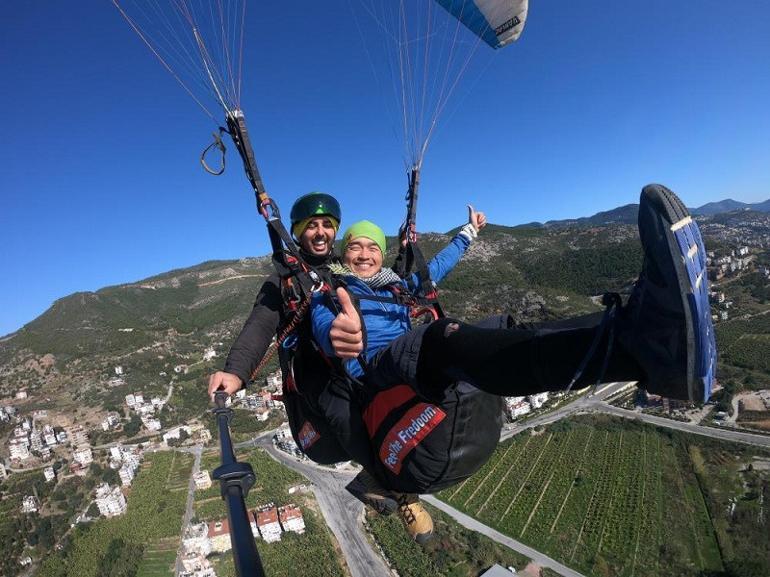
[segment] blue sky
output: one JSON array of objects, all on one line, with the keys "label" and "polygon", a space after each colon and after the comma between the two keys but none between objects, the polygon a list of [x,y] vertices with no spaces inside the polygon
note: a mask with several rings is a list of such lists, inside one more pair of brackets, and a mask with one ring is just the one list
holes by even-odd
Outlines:
[{"label": "blue sky", "polygon": [[[473,61],[430,147],[423,167],[419,229],[446,231],[464,220],[466,201],[487,212],[491,222],[509,225],[588,215],[638,200],[638,190],[650,181],[666,183],[692,207],[729,197],[750,203],[770,199],[770,4],[762,0],[671,2],[549,2],[533,0],[522,40],[489,58],[483,53]],[[95,290],[206,261],[264,254],[269,251],[263,222],[255,216],[253,196],[231,146],[228,173],[216,179],[202,172],[197,159],[215,127],[142,45],[108,0],[30,1],[7,6],[0,22],[0,53],[3,150],[0,163],[0,335],[10,333],[43,312],[54,300],[77,291]],[[341,200],[345,221],[374,218],[392,235],[402,218],[405,181],[402,146],[393,129],[396,121],[386,110],[347,0],[321,2],[249,2],[242,99],[266,187],[287,213],[295,196],[315,189],[331,192]]]}]

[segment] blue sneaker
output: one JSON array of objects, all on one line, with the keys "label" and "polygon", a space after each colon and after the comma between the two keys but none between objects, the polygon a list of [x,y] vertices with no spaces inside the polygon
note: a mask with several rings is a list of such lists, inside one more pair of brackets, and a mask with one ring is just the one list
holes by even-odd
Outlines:
[{"label": "blue sneaker", "polygon": [[639,385],[649,392],[667,397],[695,402],[706,402],[710,396],[716,368],[716,348],[708,294],[708,280],[705,265],[706,253],[698,227],[679,198],[671,191],[659,184],[645,186],[641,194],[638,223],[644,254],[642,271],[629,300],[621,314],[621,328],[618,337],[627,352],[633,356],[645,372],[647,378]]}]

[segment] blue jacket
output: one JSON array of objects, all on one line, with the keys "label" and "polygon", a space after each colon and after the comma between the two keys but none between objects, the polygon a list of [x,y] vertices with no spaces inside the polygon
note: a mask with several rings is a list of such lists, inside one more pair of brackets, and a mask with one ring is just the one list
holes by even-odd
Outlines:
[{"label": "blue jacket", "polygon": [[[368,362],[380,349],[386,347],[391,341],[411,330],[411,324],[408,307],[394,303],[385,303],[362,299],[359,304],[366,333],[366,348],[363,355]],[[470,241],[465,235],[457,234],[446,247],[439,252],[428,264],[429,272],[432,280],[438,284],[455,267],[470,245]],[[328,306],[327,295],[317,293],[312,300],[312,325],[314,338],[328,356],[335,356],[329,335],[332,323],[336,316]],[[357,295],[371,295],[392,297],[393,293],[386,288],[372,289],[355,276],[346,276],[344,279],[350,292]],[[356,359],[346,360],[345,367],[352,376],[362,376],[363,372]],[[409,281],[419,287],[419,280],[414,273]],[[400,281],[406,287],[407,281]]]}]

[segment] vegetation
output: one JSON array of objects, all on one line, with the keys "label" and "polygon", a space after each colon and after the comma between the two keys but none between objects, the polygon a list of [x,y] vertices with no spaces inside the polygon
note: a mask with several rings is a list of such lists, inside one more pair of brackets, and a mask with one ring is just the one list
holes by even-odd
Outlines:
[{"label": "vegetation", "polygon": [[528,563],[528,558],[509,549],[474,531],[467,530],[441,511],[428,505],[429,510],[434,520],[434,537],[424,548],[410,539],[401,522],[395,515],[386,517],[370,512],[366,518],[367,527],[393,568],[403,577],[433,577],[437,575],[456,577],[475,577],[496,563],[505,567],[512,566],[522,568]]},{"label": "vegetation", "polygon": [[[596,417],[572,420],[538,435],[521,434],[501,445],[493,457],[473,478],[440,494],[441,499],[516,539],[521,540],[588,575],[660,575],[663,570],[682,576],[724,571],[735,557],[725,547],[740,535],[753,535],[747,541],[768,540],[757,516],[725,519],[726,504],[720,501],[732,497],[745,501],[747,495],[736,485],[731,491],[715,493],[722,499],[714,502],[714,484],[708,469],[720,466],[708,459],[716,446],[724,457],[734,452],[748,458],[749,450],[662,432],[650,427]],[[740,558],[768,562],[769,558],[762,548],[753,552],[742,546]],[[755,485],[767,491],[768,476],[755,478]],[[758,490],[753,500],[755,504],[762,493]]]},{"label": "vegetation", "polygon": [[109,519],[101,519],[88,526],[78,526],[68,547],[60,552],[54,552],[43,562],[39,575],[43,577],[99,577],[109,575],[135,575],[147,544],[165,538],[174,538],[177,544],[186,498],[186,489],[178,486],[176,471],[185,467],[188,478],[192,467],[192,456],[176,452],[161,452],[148,456],[134,481],[128,501],[128,512],[122,516]]}]

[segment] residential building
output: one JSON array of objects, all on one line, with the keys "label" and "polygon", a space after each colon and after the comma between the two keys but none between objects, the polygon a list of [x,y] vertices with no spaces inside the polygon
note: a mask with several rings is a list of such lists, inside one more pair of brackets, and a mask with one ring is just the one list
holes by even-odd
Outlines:
[{"label": "residential building", "polygon": [[0,481],[4,480],[8,477],[8,473],[7,472],[4,464],[0,462]]},{"label": "residential building", "polygon": [[33,495],[23,496],[22,505],[22,512],[26,514],[35,513],[38,511],[38,503],[37,498]]},{"label": "residential building", "polygon": [[50,425],[46,425],[43,429],[43,438],[45,442],[48,446],[53,446],[57,444],[56,435],[54,429]]},{"label": "residential building", "polygon": [[294,504],[288,504],[279,508],[278,511],[280,523],[284,531],[292,531],[302,535],[305,531],[305,525],[303,515],[299,507]]},{"label": "residential building", "polygon": [[195,473],[194,478],[193,476],[196,490],[204,490],[210,488],[212,484],[211,478],[208,471],[204,470]]},{"label": "residential building", "polygon": [[211,552],[211,543],[208,537],[208,524],[204,522],[203,523],[193,524],[188,527],[182,542],[183,551],[186,553],[199,554],[205,557]]},{"label": "residential building", "polygon": [[96,487],[96,503],[101,515],[105,517],[112,517],[121,515],[126,512],[127,506],[125,498],[119,487],[110,488],[108,484],[104,483]]},{"label": "residential building", "polygon": [[213,521],[208,524],[208,538],[211,544],[211,552],[224,552],[228,551],[232,548],[230,537],[229,523],[227,519],[224,519],[219,521]]},{"label": "residential building", "polygon": [[119,476],[121,480],[121,484],[125,487],[130,486],[135,475],[134,468],[126,464],[124,464],[119,471]]},{"label": "residential building", "polygon": [[82,446],[74,451],[73,456],[74,461],[85,468],[93,462],[93,455],[90,446]]},{"label": "residential building", "polygon": [[151,417],[143,416],[142,421],[145,427],[150,431],[158,431],[162,428],[159,420]]},{"label": "residential building", "polygon": [[22,441],[14,439],[9,444],[10,460],[23,460],[29,458],[31,455],[29,451],[28,446],[26,440]]},{"label": "residential building", "polygon": [[56,478],[56,475],[53,469],[53,467],[46,467],[43,472],[46,482],[50,482]]},{"label": "residential building", "polygon": [[113,429],[117,427],[120,423],[120,418],[118,414],[113,412],[108,414],[106,418],[102,421],[101,426],[104,431],[108,431]]},{"label": "residential building", "polygon": [[282,531],[278,516],[278,511],[274,504],[270,503],[255,512],[256,521],[261,537],[267,542],[274,542],[280,540]]},{"label": "residential building", "polygon": [[182,431],[184,431],[188,437],[191,436],[191,431],[189,427],[185,426],[179,426],[171,429],[163,435],[163,441],[168,445],[168,441],[173,439],[180,440]]},{"label": "residential building", "polygon": [[549,396],[548,392],[542,392],[544,393],[539,393],[535,395],[531,395],[527,397],[527,399],[533,409],[538,409],[547,401]]}]

